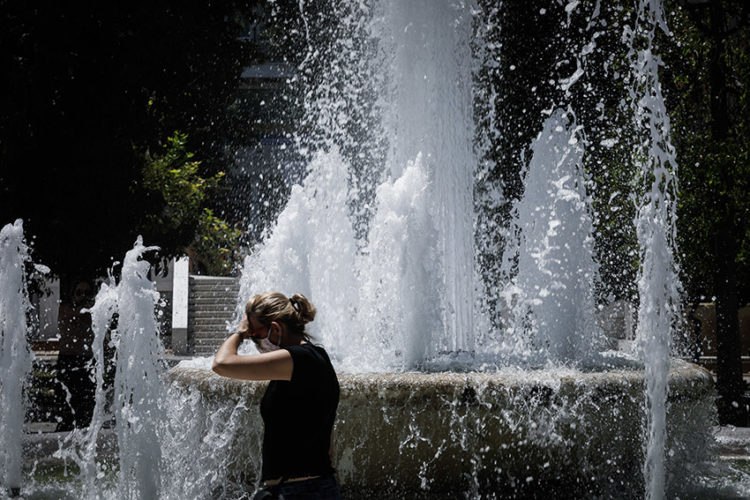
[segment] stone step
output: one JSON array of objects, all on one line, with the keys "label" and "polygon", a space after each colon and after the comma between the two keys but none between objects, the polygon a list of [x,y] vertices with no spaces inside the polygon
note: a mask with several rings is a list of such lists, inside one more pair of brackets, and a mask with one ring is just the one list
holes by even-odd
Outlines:
[{"label": "stone step", "polygon": [[188,306],[203,305],[222,304],[230,307],[235,308],[237,303],[237,296],[225,296],[219,295],[207,296],[203,295],[199,297],[192,297],[188,302]]},{"label": "stone step", "polygon": [[197,275],[190,275],[188,283],[189,290],[188,303],[188,335],[191,340],[193,352],[197,355],[213,355],[217,349],[229,334],[227,330],[227,322],[231,322],[234,318],[240,289],[239,278],[209,277]]},{"label": "stone step", "polygon": [[200,303],[192,303],[188,304],[189,309],[210,309],[230,310],[234,311],[236,308],[234,304],[230,301],[217,301],[213,303],[208,302]]},{"label": "stone step", "polygon": [[196,297],[189,301],[189,304],[198,305],[207,305],[220,304],[224,306],[229,305],[234,308],[236,305],[236,300],[232,300],[232,298],[227,296],[219,296],[215,295],[209,296],[201,295]]},{"label": "stone step", "polygon": [[212,328],[214,329],[191,330],[194,338],[226,338],[230,333],[223,328]]},{"label": "stone step", "polygon": [[223,330],[207,330],[205,331],[194,331],[192,336],[196,339],[210,340],[218,340],[223,341],[230,333]]},{"label": "stone step", "polygon": [[222,318],[215,320],[211,320],[211,322],[202,322],[200,323],[190,322],[188,327],[192,330],[199,330],[203,331],[208,330],[214,330],[218,329],[223,331],[226,329],[226,325],[232,323],[230,318]]},{"label": "stone step", "polygon": [[192,280],[203,282],[210,281],[239,281],[239,277],[215,276],[209,276],[193,274],[188,277]]},{"label": "stone step", "polygon": [[199,348],[201,349],[197,348],[195,350],[195,355],[198,356],[211,356],[215,354],[216,350],[217,349]]},{"label": "stone step", "polygon": [[200,319],[204,320],[217,319],[226,319],[229,317],[233,317],[235,312],[234,309],[224,308],[219,306],[212,308],[205,307],[195,308],[188,309],[188,316],[190,321]]},{"label": "stone step", "polygon": [[195,325],[191,326],[190,331],[192,332],[204,334],[212,332],[215,332],[215,335],[227,335],[226,323],[221,324],[207,325]]},{"label": "stone step", "polygon": [[210,300],[221,300],[230,301],[236,305],[237,299],[237,295],[236,293],[220,291],[199,291],[197,292],[193,290],[189,299],[189,302],[201,301]]},{"label": "stone step", "polygon": [[227,290],[239,290],[240,286],[238,282],[232,281],[200,281],[190,280],[189,285],[192,288],[198,290],[212,290],[216,289]]},{"label": "stone step", "polygon": [[219,332],[227,332],[226,328],[227,322],[220,322],[222,323],[191,325],[191,331],[202,332],[208,332],[212,331]]},{"label": "stone step", "polygon": [[206,339],[224,339],[230,334],[227,331],[223,329],[191,330],[191,334],[194,339],[199,339],[197,338]]},{"label": "stone step", "polygon": [[218,309],[212,310],[200,309],[195,310],[188,312],[188,318],[192,317],[192,318],[196,319],[203,318],[220,318],[224,319],[233,317],[234,313],[234,309]]},{"label": "stone step", "polygon": [[199,282],[191,281],[190,284],[191,287],[198,290],[239,290],[240,286],[239,283],[233,282]]},{"label": "stone step", "polygon": [[199,290],[211,290],[215,289],[224,290],[240,290],[240,285],[236,282],[200,282],[191,280],[189,283],[189,287]]},{"label": "stone step", "polygon": [[188,312],[189,317],[196,319],[201,318],[209,318],[213,317],[225,319],[234,316],[234,310],[216,308],[212,309],[206,308],[196,308],[198,309],[193,309]]},{"label": "stone step", "polygon": [[196,337],[195,340],[196,345],[215,345],[217,346],[224,342],[227,336],[222,336],[216,337],[210,336],[212,337]]},{"label": "stone step", "polygon": [[225,339],[221,339],[219,340],[214,340],[208,341],[196,342],[195,349],[211,350],[215,352],[221,345]]},{"label": "stone step", "polygon": [[198,294],[191,291],[191,296],[188,302],[189,305],[219,303],[230,306],[234,308],[237,304],[237,295],[213,293],[209,294],[202,293]]},{"label": "stone step", "polygon": [[239,292],[235,290],[216,289],[202,290],[197,290],[191,287],[190,292],[190,300],[194,300],[197,298],[231,298],[236,302]]},{"label": "stone step", "polygon": [[219,298],[227,300],[231,300],[235,303],[237,302],[238,292],[231,290],[218,290],[220,289],[212,290],[197,290],[191,289],[190,294],[191,292],[190,300],[210,299],[214,299]]},{"label": "stone step", "polygon": [[222,345],[223,341],[215,341],[211,342],[196,343],[193,350],[199,350],[205,352],[209,352],[212,354],[216,352],[221,345]]},{"label": "stone step", "polygon": [[214,352],[221,346],[224,341],[224,339],[217,340],[213,339],[209,341],[196,342],[194,345],[194,349],[198,349],[200,348],[205,350],[209,350]]},{"label": "stone step", "polygon": [[196,335],[216,337],[225,337],[228,333],[224,325],[217,325],[213,326],[206,326],[190,329]]},{"label": "stone step", "polygon": [[203,318],[214,316],[222,318],[235,315],[234,308],[228,308],[218,305],[214,307],[204,307],[188,308],[188,317],[192,319]]},{"label": "stone step", "polygon": [[227,321],[231,321],[231,318],[221,317],[210,317],[208,318],[203,317],[199,318],[194,318],[194,320],[190,322],[193,326],[197,327],[220,326],[225,326]]}]

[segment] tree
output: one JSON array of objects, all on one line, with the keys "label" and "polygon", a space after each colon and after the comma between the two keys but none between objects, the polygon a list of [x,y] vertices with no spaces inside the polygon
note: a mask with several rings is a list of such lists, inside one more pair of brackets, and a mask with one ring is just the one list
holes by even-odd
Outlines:
[{"label": "tree", "polygon": [[194,160],[194,155],[186,150],[187,135],[176,131],[168,140],[161,153],[156,155],[147,154],[147,160],[143,172],[144,186],[147,191],[147,197],[153,197],[161,211],[147,212],[143,225],[138,229],[148,240],[160,238],[174,242],[192,241],[189,245],[195,252],[200,265],[205,269],[208,274],[225,275],[233,268],[233,251],[239,243],[240,230],[234,228],[230,228],[226,222],[214,215],[213,211],[206,207],[206,201],[212,190],[216,189],[224,175],[222,171],[209,178],[202,177],[198,174],[200,162]]},{"label": "tree", "polygon": [[[189,137],[186,147],[199,161],[197,173],[208,180],[228,165],[241,125],[228,110],[232,106],[243,66],[263,55],[242,36],[253,17],[263,15],[252,0],[188,3],[165,0],[145,4],[73,3],[11,0],[0,3],[0,19],[4,28],[0,36],[0,108],[0,221],[6,223],[22,217],[37,260],[49,265],[57,275],[99,273],[132,246],[138,230],[148,225],[150,218],[164,209],[144,185],[143,174],[148,152],[157,150],[161,141],[175,130],[182,130]],[[194,239],[188,228],[178,238],[152,231],[147,243],[162,246],[164,257],[178,252]]]},{"label": "tree", "polygon": [[712,297],[716,302],[717,368],[718,407],[720,420],[726,424],[747,425],[748,409],[745,403],[737,312],[740,304],[750,299],[748,280],[750,276],[750,236],[747,221],[750,214],[750,201],[747,196],[750,185],[750,89],[750,6],[745,2],[734,0],[712,0],[706,3],[675,6],[671,20],[676,44],[665,40],[667,65],[672,85],[669,92],[673,102],[674,136],[681,173],[681,182],[678,226],[683,254],[684,283],[692,302]]}]

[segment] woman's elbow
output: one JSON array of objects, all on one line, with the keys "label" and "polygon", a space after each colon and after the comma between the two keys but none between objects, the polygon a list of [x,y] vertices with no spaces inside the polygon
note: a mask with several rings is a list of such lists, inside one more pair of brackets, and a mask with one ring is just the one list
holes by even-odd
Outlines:
[{"label": "woman's elbow", "polygon": [[214,359],[212,365],[212,371],[220,375],[223,375],[224,369],[225,371],[226,365],[225,360],[217,355]]}]

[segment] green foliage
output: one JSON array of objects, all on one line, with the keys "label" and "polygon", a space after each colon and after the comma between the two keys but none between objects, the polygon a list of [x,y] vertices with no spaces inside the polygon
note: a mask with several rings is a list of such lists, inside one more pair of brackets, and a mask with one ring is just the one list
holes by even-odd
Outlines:
[{"label": "green foliage", "polygon": [[[717,0],[733,27],[719,42],[711,36],[706,7],[683,8],[673,5],[669,21],[674,35],[664,41],[665,77],[663,81],[669,94],[674,141],[680,172],[678,219],[679,244],[682,254],[683,280],[692,299],[717,296],[715,233],[728,222],[730,232],[722,238],[736,238],[735,265],[741,303],[750,299],[750,141],[750,25],[739,1]],[[725,91],[727,96],[725,108],[717,113],[711,102]],[[724,88],[716,88],[721,83],[716,74],[719,70],[724,76]]]},{"label": "green foliage", "polygon": [[[162,152],[156,155],[147,154],[143,172],[144,187],[161,202],[161,210],[149,213],[141,230],[145,233],[154,235],[154,241],[165,239],[187,243],[190,248],[196,252],[196,257],[204,270],[210,274],[227,275],[232,269],[232,253],[238,244],[240,232],[228,226],[226,222],[215,216],[211,210],[205,206],[211,192],[216,189],[224,174],[220,172],[206,179],[199,174],[200,162],[193,159],[194,155],[186,149],[187,135],[176,131],[168,140]],[[174,252],[184,252],[184,248],[177,247]],[[171,252],[167,252],[163,257],[168,257]]]},{"label": "green foliage", "polygon": [[[239,116],[232,111],[243,68],[264,57],[260,48],[247,38],[251,26],[263,15],[263,3],[256,0],[229,0],[222,2],[180,2],[171,0],[149,3],[40,2],[21,0],[0,1],[0,73],[4,75],[0,97],[0,221],[5,224],[21,217],[28,237],[35,242],[35,258],[60,275],[97,275],[131,248],[140,228],[148,227],[145,243],[160,246],[166,254],[174,254],[191,242],[195,226],[183,225],[184,233],[160,231],[152,216],[163,217],[164,200],[144,186],[143,165],[146,150],[156,151],[163,139],[177,129],[188,134],[190,149],[200,161],[200,174],[208,179],[234,161],[233,149],[247,144],[244,132],[255,116]],[[170,210],[177,210],[177,201],[172,201]]]},{"label": "green foliage", "polygon": [[235,252],[238,246],[241,232],[237,229],[231,227],[223,220],[215,216],[211,210],[206,208],[201,212],[195,238],[191,248],[195,250],[199,261],[209,275],[226,275],[233,271]]},{"label": "green foliage", "polygon": [[178,131],[169,137],[163,153],[156,156],[147,153],[147,160],[143,170],[144,187],[161,195],[165,203],[165,210],[159,214],[150,214],[149,218],[154,222],[175,227],[186,224],[195,225],[199,216],[201,208],[209,191],[217,186],[224,174],[220,172],[209,178],[203,178],[198,174],[200,162],[193,160],[194,154],[186,150],[187,135]]}]

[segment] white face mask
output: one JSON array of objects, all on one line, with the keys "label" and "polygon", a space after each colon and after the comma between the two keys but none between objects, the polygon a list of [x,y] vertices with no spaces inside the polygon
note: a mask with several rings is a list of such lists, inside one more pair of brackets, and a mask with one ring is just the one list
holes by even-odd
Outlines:
[{"label": "white face mask", "polygon": [[266,337],[258,340],[254,342],[257,350],[261,353],[265,353],[275,351],[280,349],[281,340],[281,336],[279,334],[279,341],[278,345],[271,342],[269,338],[270,336],[270,332],[268,332]]}]

